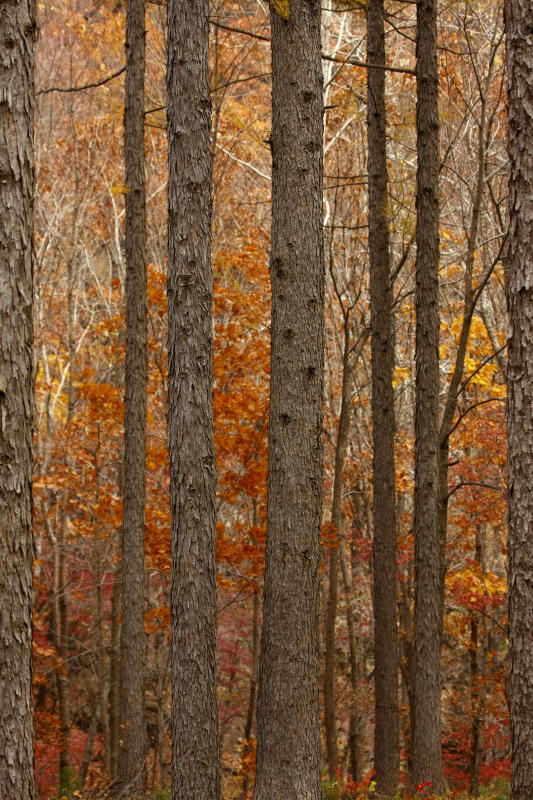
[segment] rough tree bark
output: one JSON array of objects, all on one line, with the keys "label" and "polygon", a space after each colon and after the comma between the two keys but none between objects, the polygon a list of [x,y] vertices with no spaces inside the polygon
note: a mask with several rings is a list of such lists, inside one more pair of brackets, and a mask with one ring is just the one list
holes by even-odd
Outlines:
[{"label": "rough tree bark", "polygon": [[2,4],[0,15],[0,389],[0,532],[3,556],[0,560],[0,625],[2,641],[0,649],[0,797],[4,800],[32,800],[34,796],[33,761],[33,730],[31,682],[32,612],[32,561],[34,549],[31,522],[32,421],[33,417],[32,356],[32,288],[33,151],[32,133],[34,88],[33,77],[35,25],[34,6],[32,0],[15,0]]},{"label": "rough tree bark", "polygon": [[324,700],[324,720],[329,779],[332,783],[338,780],[338,754],[336,728],[335,697],[335,632],[337,612],[339,550],[342,545],[341,541],[343,473],[349,436],[351,409],[350,401],[351,389],[351,381],[353,369],[351,358],[350,313],[343,307],[344,326],[343,363],[341,401],[336,439],[331,517],[332,530],[339,540],[339,547],[331,547],[329,553],[329,572],[328,595],[325,620]]},{"label": "rough tree bark", "polygon": [[324,318],[324,279],[322,225],[322,180],[323,92],[320,31],[320,0],[271,0],[272,55],[272,247],[270,268],[272,289],[272,330],[269,458],[268,515],[264,607],[257,718],[257,769],[255,800],[317,800],[321,797],[318,701],[318,615],[321,507],[322,493],[322,433]]},{"label": "rough tree bark", "polygon": [[[399,655],[396,590],[397,582],[394,438],[395,434],[394,393],[393,385],[394,353],[388,211],[388,181],[386,148],[385,70],[370,67],[367,71],[368,102],[367,109],[368,150],[370,293],[371,300],[373,470],[373,578],[375,662],[375,720],[374,763],[378,793],[390,796],[396,792],[399,779],[399,720],[398,697]],[[370,65],[385,65],[384,0],[369,0],[367,8],[367,60]]]},{"label": "rough tree bark", "polygon": [[439,138],[437,48],[437,0],[417,0],[416,74],[417,78],[417,198],[416,322],[415,486],[414,519],[415,547],[415,671],[412,755],[412,782],[414,786],[430,781],[432,793],[440,794],[443,788],[441,748],[440,601],[439,591],[443,556],[439,531],[439,425],[439,351],[438,271],[439,253]]},{"label": "rough tree bark", "polygon": [[510,324],[508,381],[509,389],[508,418],[509,430],[509,570],[510,700],[512,772],[512,800],[525,800],[533,796],[533,495],[531,488],[533,469],[533,25],[533,5],[531,0],[507,0],[505,11],[507,39],[507,68],[508,72],[510,185],[509,212],[509,260],[507,284]]},{"label": "rough tree bark", "polygon": [[217,713],[215,541],[215,494],[216,482],[213,437],[212,312],[213,274],[211,264],[211,188],[212,166],[210,135],[211,112],[208,56],[209,0],[168,1],[167,107],[169,151],[169,268],[168,289],[169,333],[169,431],[172,526],[172,584],[171,588],[173,717],[173,797],[191,800],[217,800],[221,797]]},{"label": "rough tree bark", "polygon": [[126,354],[125,379],[124,502],[122,541],[122,618],[120,648],[120,730],[117,769],[117,790],[130,796],[142,796],[145,784],[146,728],[144,710],[145,637],[144,628],[144,552],[146,459],[147,316],[146,283],[146,209],[144,151],[145,0],[128,0],[126,28],[126,71],[124,135],[126,198]]}]

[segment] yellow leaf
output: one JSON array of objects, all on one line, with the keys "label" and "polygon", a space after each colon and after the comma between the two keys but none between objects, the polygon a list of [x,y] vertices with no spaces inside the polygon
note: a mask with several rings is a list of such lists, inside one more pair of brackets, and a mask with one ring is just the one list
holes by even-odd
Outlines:
[{"label": "yellow leaf", "polygon": [[111,193],[115,195],[128,193],[127,192],[129,191],[128,187],[124,184],[120,183],[116,183],[116,184],[111,185],[110,190],[111,188]]},{"label": "yellow leaf", "polygon": [[276,11],[283,19],[288,20],[290,16],[290,0],[272,0],[273,7]]}]

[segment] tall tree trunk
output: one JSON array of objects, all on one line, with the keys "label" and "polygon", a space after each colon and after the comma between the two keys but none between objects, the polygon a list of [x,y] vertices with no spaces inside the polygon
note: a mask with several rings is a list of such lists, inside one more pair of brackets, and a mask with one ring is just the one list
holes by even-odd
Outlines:
[{"label": "tall tree trunk", "polygon": [[477,796],[479,792],[480,766],[481,756],[481,721],[479,713],[479,668],[478,661],[479,631],[479,622],[476,613],[473,611],[470,622],[470,678],[471,734],[469,775],[470,785],[470,791],[473,796]]},{"label": "tall tree trunk", "polygon": [[242,770],[242,790],[241,794],[242,800],[245,800],[248,792],[250,781],[250,775],[248,767],[247,758],[253,751],[251,740],[252,729],[256,706],[257,682],[258,677],[259,655],[260,631],[260,597],[258,592],[255,592],[253,598],[252,646],[252,663],[251,667],[249,697],[247,712],[243,734]]},{"label": "tall tree trunk", "polygon": [[18,0],[2,4],[0,15],[0,222],[0,533],[3,555],[0,560],[0,623],[2,639],[0,650],[0,797],[4,800],[31,800],[34,796],[33,760],[32,676],[31,659],[32,637],[32,563],[34,547],[31,524],[32,421],[33,417],[32,356],[32,289],[33,153],[32,133],[34,88],[33,77],[35,25],[34,8],[32,0]]},{"label": "tall tree trunk", "polygon": [[169,267],[168,290],[169,330],[169,433],[172,524],[172,584],[171,588],[173,717],[173,797],[191,800],[217,800],[221,797],[217,707],[215,543],[215,494],[216,482],[213,437],[212,313],[213,275],[211,263],[211,188],[212,166],[210,139],[211,112],[208,49],[209,29],[209,0],[168,1],[168,35],[167,104],[169,151]]},{"label": "tall tree trunk", "polygon": [[443,555],[439,532],[439,464],[438,460],[439,358],[438,266],[439,258],[439,138],[437,48],[437,0],[417,0],[417,116],[417,248],[416,271],[416,398],[415,425],[415,502],[414,521],[415,543],[415,648],[414,724],[412,748],[412,784],[416,785],[429,781],[432,793],[441,793],[443,788],[441,749],[440,594]]},{"label": "tall tree trunk", "polygon": [[531,489],[533,470],[533,28],[531,24],[533,9],[532,0],[508,0],[506,5],[507,63],[509,86],[509,154],[510,158],[509,241],[510,260],[507,279],[510,326],[508,383],[509,387],[509,570],[510,698],[512,773],[512,800],[525,800],[533,797],[533,535],[533,493]]},{"label": "tall tree trunk", "polygon": [[121,599],[120,584],[120,573],[117,573],[114,579],[111,601],[111,621],[109,667],[108,717],[109,721],[109,743],[110,751],[109,756],[110,772],[109,776],[112,782],[116,779],[117,775],[119,741],[120,703],[120,603]]},{"label": "tall tree trunk", "polygon": [[[394,394],[393,384],[394,354],[388,212],[388,180],[386,154],[385,71],[381,68],[368,68],[367,73],[368,99],[367,111],[368,143],[370,294],[371,298],[372,335],[373,515],[373,578],[375,662],[375,719],[374,762],[378,794],[394,795],[399,782],[399,720],[398,697],[399,653],[396,588],[397,582],[394,439],[395,433]],[[367,8],[367,58],[369,65],[385,65],[384,0],[369,0]]]},{"label": "tall tree trunk", "polygon": [[331,521],[332,530],[337,538],[337,546],[331,547],[329,554],[329,578],[325,625],[324,705],[325,711],[324,715],[329,778],[333,783],[338,777],[338,754],[336,728],[335,697],[334,681],[335,675],[335,630],[337,611],[338,585],[338,559],[341,532],[343,473],[350,428],[351,367],[351,345],[349,312],[345,312],[344,323],[344,339],[341,405],[336,438]]},{"label": "tall tree trunk", "polygon": [[98,542],[96,554],[95,577],[95,618],[94,623],[95,629],[94,633],[96,657],[97,692],[99,696],[100,720],[100,726],[102,737],[102,746],[104,766],[108,777],[111,773],[110,754],[110,737],[108,707],[109,687],[108,672],[106,662],[106,655],[107,645],[105,637],[104,600],[103,593],[104,571],[103,567],[104,559],[100,546],[101,542]]},{"label": "tall tree trunk", "polygon": [[98,724],[101,713],[99,704],[93,699],[93,708],[85,746],[78,777],[78,790],[83,791],[88,771],[91,761]]},{"label": "tall tree trunk", "polygon": [[359,682],[359,675],[357,653],[357,642],[355,628],[355,620],[352,608],[353,588],[352,576],[348,567],[344,550],[344,546],[341,542],[339,553],[343,585],[346,601],[346,617],[348,633],[351,696],[348,738],[349,762],[350,773],[354,784],[360,781],[359,735],[358,686]]},{"label": "tall tree trunk", "polygon": [[60,663],[60,668],[56,670],[55,676],[60,727],[59,736],[59,767],[58,784],[59,794],[70,796],[72,788],[72,777],[70,759],[70,729],[71,725],[68,666],[68,616],[65,553],[65,540],[66,518],[65,510],[61,510],[57,535],[54,542],[53,571],[53,599],[51,607],[51,631],[55,649]]},{"label": "tall tree trunk", "polygon": [[[441,574],[439,591],[440,601],[440,625],[442,638],[445,592],[445,557],[447,534],[449,495],[448,482],[450,439],[454,429],[454,419],[461,390],[472,320],[485,280],[481,280],[481,284],[474,292],[474,268],[483,203],[486,168],[487,104],[493,71],[494,57],[497,50],[495,47],[491,53],[490,65],[485,84],[485,90],[481,92],[477,152],[477,173],[466,249],[464,281],[463,285],[464,297],[462,320],[458,343],[452,375],[448,387],[439,432],[439,533],[442,551]],[[486,274],[487,278],[493,270],[488,269]]]},{"label": "tall tree trunk", "polygon": [[272,247],[270,268],[272,289],[272,332],[269,449],[268,516],[263,624],[257,718],[258,743],[255,800],[319,800],[321,794],[318,701],[318,624],[320,537],[322,488],[322,421],[323,417],[324,279],[322,225],[322,177],[323,93],[320,32],[320,0],[271,0],[272,52]]},{"label": "tall tree trunk", "polygon": [[[324,624],[325,630],[325,638],[324,679],[323,683],[324,697],[324,724],[329,781],[333,783],[338,780],[338,769],[339,763],[337,742],[335,688],[335,634],[337,614],[338,594],[338,554],[337,547],[334,543],[329,549],[328,580],[328,589]],[[338,531],[335,527],[332,518],[332,528],[338,537]]]},{"label": "tall tree trunk", "polygon": [[[146,216],[144,143],[145,4],[145,0],[128,0],[126,30],[126,72],[124,138],[126,197],[126,337],[124,475],[124,503],[122,541],[122,618],[120,648],[120,730],[117,769],[117,791],[133,796],[142,795],[146,779],[146,728],[144,706],[144,686],[146,643],[144,629],[145,578],[144,573],[144,551],[146,462],[147,315],[146,284]],[[105,704],[102,709],[104,715],[108,712]]]},{"label": "tall tree trunk", "polygon": [[[470,706],[471,730],[469,777],[471,794],[475,797],[479,795],[480,781],[480,769],[482,761],[483,747],[482,727],[483,720],[484,700],[483,677],[485,657],[485,642],[484,627],[479,615],[473,610],[470,621]],[[476,525],[475,534],[475,563],[480,576],[484,581],[485,569],[482,541],[483,531]]]}]

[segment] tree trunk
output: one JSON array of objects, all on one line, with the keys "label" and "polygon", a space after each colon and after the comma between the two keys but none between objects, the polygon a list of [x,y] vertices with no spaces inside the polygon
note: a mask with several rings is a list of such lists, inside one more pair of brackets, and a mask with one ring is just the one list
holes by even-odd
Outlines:
[{"label": "tree trunk", "polygon": [[245,800],[247,795],[250,781],[250,776],[248,767],[247,758],[253,751],[251,740],[252,729],[256,706],[257,681],[258,675],[260,631],[260,598],[258,592],[255,592],[253,598],[252,648],[252,663],[251,667],[249,696],[246,719],[243,733],[242,772],[242,790],[241,794],[242,800]]},{"label": "tree trunk", "polygon": [[106,656],[107,644],[105,640],[105,630],[103,584],[105,577],[104,566],[104,555],[101,550],[101,542],[98,540],[95,556],[95,615],[94,619],[95,661],[95,669],[97,677],[97,693],[99,697],[98,703],[100,710],[100,725],[104,766],[108,777],[111,773],[110,736],[108,708],[109,687],[108,672],[106,662]]},{"label": "tree trunk", "polygon": [[334,783],[338,778],[338,754],[336,728],[335,697],[334,681],[335,675],[335,628],[337,612],[338,584],[338,557],[341,535],[342,505],[343,473],[349,436],[351,407],[350,403],[352,370],[351,365],[351,340],[349,326],[350,322],[349,314],[345,314],[344,323],[344,337],[341,405],[338,424],[336,441],[331,519],[332,530],[337,539],[337,546],[331,547],[329,554],[329,579],[325,626],[324,708],[325,728],[329,778]]},{"label": "tree trunk", "polygon": [[120,606],[121,597],[120,586],[120,565],[114,579],[111,602],[111,621],[109,667],[109,690],[108,699],[109,741],[110,752],[109,756],[110,772],[109,776],[112,782],[116,779],[117,775],[119,741],[120,687]]},{"label": "tree trunk", "polygon": [[439,433],[439,533],[442,555],[439,593],[440,599],[440,626],[442,639],[445,592],[445,565],[449,496],[448,482],[450,439],[454,429],[454,419],[461,390],[472,320],[483,284],[474,292],[474,266],[483,202],[486,168],[486,147],[485,143],[487,115],[487,101],[492,73],[491,67],[488,73],[485,90],[481,94],[477,153],[478,153],[476,184],[473,199],[470,227],[468,234],[465,260],[463,316],[454,366],[447,392]]},{"label": "tree trunk", "polygon": [[211,261],[211,190],[212,162],[210,140],[211,111],[208,50],[209,28],[209,0],[168,1],[168,35],[167,104],[169,151],[169,267],[168,290],[169,328],[169,434],[172,523],[172,584],[171,588],[173,717],[173,797],[191,800],[217,800],[221,797],[217,707],[215,545],[215,496],[216,482],[213,436],[212,312],[213,276]]},{"label": "tree trunk", "polygon": [[70,796],[72,788],[72,774],[70,760],[70,729],[71,725],[68,665],[68,626],[67,587],[65,563],[65,540],[66,518],[65,511],[61,510],[60,515],[58,532],[54,542],[53,569],[53,598],[51,606],[50,626],[53,640],[59,662],[59,667],[55,672],[55,676],[60,727],[59,736],[59,769],[58,784],[59,794]]},{"label": "tree trunk", "polygon": [[412,785],[429,782],[431,791],[437,794],[443,790],[441,749],[440,588],[443,555],[439,533],[439,464],[438,460],[439,364],[438,264],[439,260],[439,138],[437,48],[437,0],[417,0],[417,150],[418,156],[417,181],[416,337],[415,481],[414,531],[415,535],[415,649],[414,724],[412,748]]},{"label": "tree trunk", "polygon": [[28,0],[2,3],[0,18],[0,231],[0,533],[2,543],[2,557],[0,561],[0,623],[2,634],[0,658],[0,797],[4,800],[31,800],[34,796],[33,760],[32,675],[31,659],[32,639],[32,561],[34,549],[31,524],[32,421],[33,417],[32,354],[32,288],[33,152],[32,134],[34,85],[33,78],[35,24],[33,3]]},{"label": "tree trunk", "polygon": [[[374,763],[378,794],[392,796],[396,791],[399,779],[399,721],[398,698],[399,652],[396,588],[397,580],[394,445],[395,425],[393,378],[394,354],[388,212],[388,180],[386,154],[385,70],[371,67],[367,71],[368,99],[367,114],[368,136],[369,228],[370,285],[372,328],[372,416],[373,438],[373,578],[375,662],[375,718]],[[367,8],[367,59],[370,64],[385,64],[385,45],[383,0],[369,0]]]},{"label": "tree trunk", "polygon": [[510,325],[508,381],[509,385],[509,574],[510,696],[512,775],[512,800],[525,800],[533,797],[533,539],[533,494],[531,490],[531,477],[533,473],[533,145],[533,7],[531,0],[508,0],[506,6],[507,62],[509,86],[509,154],[510,158],[509,241],[510,260],[507,279]]},{"label": "tree trunk", "polygon": [[93,752],[99,717],[100,719],[100,707],[97,702],[93,698],[93,709],[85,746],[80,768],[78,779],[78,789],[82,792],[84,787]]},{"label": "tree trunk", "polygon": [[[337,613],[338,593],[338,553],[337,548],[333,542],[329,550],[328,579],[328,590],[324,625],[325,629],[324,688],[324,724],[328,770],[328,775],[330,782],[335,783],[338,779],[338,768],[339,764],[338,755],[336,721],[335,680],[335,633]],[[334,526],[332,513],[332,528],[338,537],[338,530]]]},{"label": "tree trunk", "polygon": [[360,779],[359,738],[359,724],[358,693],[359,675],[357,653],[357,644],[354,614],[351,606],[353,593],[352,577],[347,564],[342,542],[339,550],[341,570],[343,578],[343,585],[346,601],[346,616],[348,635],[350,670],[350,680],[351,694],[348,742],[350,773],[354,783],[358,783]]},{"label": "tree trunk", "polygon": [[144,682],[146,645],[144,629],[144,549],[146,462],[147,313],[145,252],[146,248],[146,219],[144,141],[145,0],[128,0],[126,31],[126,76],[124,130],[126,201],[126,353],[125,380],[124,501],[122,544],[122,605],[120,687],[120,729],[117,771],[117,792],[141,797],[145,786],[146,728],[144,710]]},{"label": "tree trunk", "polygon": [[272,49],[272,247],[270,268],[272,289],[271,366],[268,508],[264,609],[257,716],[258,743],[255,800],[317,800],[321,797],[318,701],[318,626],[320,541],[322,486],[322,445],[324,333],[324,278],[322,224],[322,134],[323,94],[320,31],[320,0],[271,0]]}]

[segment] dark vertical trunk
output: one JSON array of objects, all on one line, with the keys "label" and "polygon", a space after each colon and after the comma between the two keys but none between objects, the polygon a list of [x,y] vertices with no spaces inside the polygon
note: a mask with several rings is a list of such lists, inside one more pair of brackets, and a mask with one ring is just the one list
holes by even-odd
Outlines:
[{"label": "dark vertical trunk", "polygon": [[317,800],[321,797],[318,701],[318,622],[320,541],[322,486],[322,420],[323,416],[324,280],[322,226],[322,175],[323,97],[320,30],[320,0],[271,0],[272,51],[272,250],[271,254],[272,314],[271,387],[270,404],[268,518],[263,624],[257,718],[258,743],[255,800]]},{"label": "dark vertical trunk", "polygon": [[[394,354],[388,212],[388,181],[386,151],[385,70],[370,67],[367,71],[368,101],[367,111],[368,143],[370,294],[371,299],[373,470],[373,578],[375,661],[375,720],[374,763],[378,794],[389,795],[395,794],[399,779],[399,721],[398,696],[399,652],[396,589],[397,580],[394,446],[395,426],[393,379]],[[369,0],[367,8],[367,59],[369,64],[383,65],[385,61],[385,44],[383,0]]]},{"label": "dark vertical trunk", "polygon": [[[470,694],[471,708],[470,712],[471,720],[470,765],[470,791],[472,795],[478,796],[480,787],[480,769],[482,758],[482,747],[483,693],[482,682],[484,655],[483,651],[485,638],[482,624],[477,614],[473,611],[470,622]],[[484,563],[482,541],[482,533],[479,527],[476,527],[475,536],[475,564],[482,578],[484,577]],[[482,647],[480,652],[480,638]]]},{"label": "dark vertical trunk", "polygon": [[78,787],[80,791],[83,791],[92,756],[98,723],[100,716],[100,705],[94,704],[85,746],[80,768],[78,779]]},{"label": "dark vertical trunk", "polygon": [[168,1],[167,111],[169,148],[169,264],[168,293],[169,329],[169,434],[172,525],[172,584],[171,588],[173,716],[173,797],[191,800],[217,800],[221,797],[217,708],[215,541],[215,493],[216,483],[213,432],[212,315],[213,275],[211,263],[211,190],[212,164],[210,140],[211,111],[208,50],[209,28],[209,0]]},{"label": "dark vertical trunk", "polygon": [[351,776],[354,783],[358,783],[360,779],[359,732],[358,690],[359,678],[357,651],[357,640],[355,630],[355,620],[351,604],[353,595],[352,577],[347,563],[343,545],[341,543],[339,553],[344,592],[346,599],[346,612],[348,635],[350,670],[350,681],[351,695],[348,740],[349,760],[349,767]]},{"label": "dark vertical trunk", "polygon": [[337,614],[338,592],[338,553],[336,545],[329,548],[328,581],[328,589],[324,624],[325,628],[325,638],[324,679],[323,683],[324,699],[324,724],[329,781],[333,782],[337,781],[339,764],[338,755],[336,721],[335,680],[335,633]]},{"label": "dark vertical trunk", "polygon": [[70,760],[70,706],[68,668],[68,611],[66,594],[65,545],[65,539],[66,517],[64,511],[60,515],[59,528],[55,542],[54,551],[53,596],[51,611],[51,631],[55,649],[60,663],[60,669],[56,670],[55,676],[60,727],[59,734],[59,767],[58,786],[60,795],[70,796],[72,779]]},{"label": "dark vertical trunk", "polygon": [[250,680],[250,686],[247,712],[243,734],[242,773],[243,778],[242,783],[242,798],[245,800],[249,788],[250,780],[247,758],[252,752],[251,736],[255,713],[259,659],[260,627],[260,600],[259,595],[256,591],[253,598],[252,646],[252,660]]},{"label": "dark vertical trunk", "polygon": [[33,151],[32,135],[34,87],[33,78],[35,23],[33,2],[29,0],[3,3],[0,13],[0,214],[0,530],[2,556],[0,560],[0,626],[2,633],[2,645],[0,649],[0,797],[4,800],[31,800],[34,796],[33,760],[32,676],[31,659],[32,637],[32,563],[34,547],[31,524],[32,424],[33,412],[32,361],[32,289]]},{"label": "dark vertical trunk", "polygon": [[416,272],[416,388],[415,433],[415,502],[414,521],[415,543],[415,651],[414,722],[412,749],[412,785],[430,782],[432,792],[439,794],[443,787],[441,749],[441,687],[440,660],[441,640],[440,621],[441,617],[440,588],[443,566],[439,522],[439,464],[438,460],[439,358],[438,266],[439,258],[439,141],[437,43],[437,0],[417,0],[417,116],[417,249]]},{"label": "dark vertical trunk", "polygon": [[108,702],[109,736],[109,746],[110,750],[109,757],[110,771],[109,776],[112,782],[116,779],[117,775],[119,739],[120,689],[120,595],[120,576],[116,573],[113,586],[111,602],[111,635],[109,661],[109,685]]},{"label": "dark vertical trunk", "polygon": [[412,775],[412,746],[414,722],[414,616],[411,610],[411,599],[413,594],[412,577],[410,571],[405,573],[400,583],[401,595],[400,613],[402,637],[401,636],[402,653],[401,670],[404,704],[407,708],[407,713],[404,718],[402,727],[403,735],[403,745],[406,755],[407,774]]},{"label": "dark vertical trunk", "polygon": [[481,746],[481,739],[480,735],[481,721],[479,714],[479,676],[478,657],[479,635],[479,623],[475,613],[473,613],[470,622],[470,672],[471,726],[470,763],[470,791],[472,795],[478,796],[479,790]]},{"label": "dark vertical trunk", "polygon": [[[335,673],[335,628],[337,613],[338,583],[338,546],[330,548],[329,559],[329,577],[325,627],[324,705],[325,709],[325,730],[329,778],[332,782],[338,780],[338,754],[336,728],[335,695],[334,683]],[[331,522],[332,529],[340,544],[342,505],[343,473],[350,428],[351,365],[351,343],[349,314],[345,312],[342,386],[341,405],[338,424],[335,453]]]},{"label": "dark vertical trunk", "polygon": [[533,493],[531,489],[533,470],[533,129],[533,7],[531,0],[508,0],[506,5],[507,61],[509,88],[509,154],[510,158],[509,241],[510,262],[508,268],[507,283],[510,324],[508,384],[509,388],[509,615],[510,661],[509,690],[510,698],[512,774],[512,800],[525,800],[533,797],[533,536]]},{"label": "dark vertical trunk", "polygon": [[128,0],[126,30],[126,72],[124,138],[126,197],[126,355],[125,380],[124,499],[122,558],[122,605],[120,687],[120,729],[117,771],[117,791],[133,796],[143,794],[145,783],[146,730],[144,710],[144,682],[146,646],[144,628],[144,550],[146,457],[147,315],[145,251],[146,247],[146,216],[144,147],[145,0]]},{"label": "dark vertical trunk", "polygon": [[104,556],[99,546],[97,552],[97,561],[95,573],[95,603],[96,607],[95,624],[96,670],[98,680],[97,692],[99,696],[100,720],[100,727],[102,735],[102,744],[104,765],[107,775],[111,775],[110,754],[110,738],[108,708],[109,685],[106,654],[107,646],[105,634],[105,627],[103,593],[104,574],[102,569]]},{"label": "dark vertical trunk", "polygon": [[482,207],[485,182],[485,151],[487,95],[489,91],[492,68],[488,74],[486,85],[486,94],[482,94],[480,101],[480,112],[478,136],[478,155],[477,174],[466,250],[464,282],[464,299],[462,321],[454,366],[447,392],[439,433],[439,535],[442,553],[441,562],[441,575],[439,591],[441,621],[440,619],[441,638],[442,633],[445,592],[445,555],[447,534],[449,494],[448,485],[448,477],[450,442],[464,371],[471,325],[478,296],[474,291],[474,267]]}]

